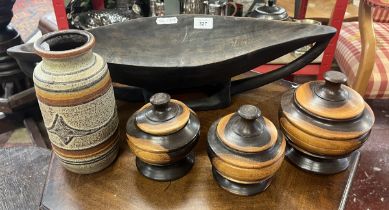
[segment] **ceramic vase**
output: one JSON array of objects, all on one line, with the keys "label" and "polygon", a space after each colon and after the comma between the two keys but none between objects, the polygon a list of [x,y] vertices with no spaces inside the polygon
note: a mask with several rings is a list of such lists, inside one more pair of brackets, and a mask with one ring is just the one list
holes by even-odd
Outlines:
[{"label": "ceramic vase", "polygon": [[68,30],[46,34],[34,43],[34,47],[38,55],[42,56],[42,60],[35,68],[33,77],[36,93],[43,118],[53,150],[65,168],[75,173],[88,174],[102,170],[113,162],[118,152],[118,118],[112,84],[107,65],[101,56],[92,52],[95,41],[93,35],[86,31],[72,30]]}]

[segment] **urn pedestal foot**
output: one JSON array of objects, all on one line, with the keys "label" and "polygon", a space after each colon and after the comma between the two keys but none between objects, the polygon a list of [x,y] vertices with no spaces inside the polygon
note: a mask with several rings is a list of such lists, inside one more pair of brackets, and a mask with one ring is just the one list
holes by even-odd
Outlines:
[{"label": "urn pedestal foot", "polygon": [[351,154],[347,156],[339,157],[340,158],[333,157],[315,156],[311,155],[307,152],[303,152],[298,149],[297,150],[293,144],[288,140],[286,155],[287,159],[293,164],[300,168],[309,172],[313,172],[313,173],[326,175],[335,174],[343,171],[347,169],[350,163],[351,158]]},{"label": "urn pedestal foot", "polygon": [[190,171],[194,164],[195,160],[195,155],[193,151],[187,155],[184,159],[177,162],[173,164],[167,165],[154,165],[144,162],[137,157],[136,160],[136,165],[139,172],[144,176],[150,179],[158,181],[170,181],[178,179],[184,176]]},{"label": "urn pedestal foot", "polygon": [[270,184],[272,180],[272,178],[271,177],[262,181],[258,183],[252,184],[243,184],[239,183],[229,180],[224,177],[213,167],[212,166],[212,170],[213,176],[216,181],[219,185],[219,186],[228,191],[232,193],[237,195],[248,196],[254,195],[264,191]]}]

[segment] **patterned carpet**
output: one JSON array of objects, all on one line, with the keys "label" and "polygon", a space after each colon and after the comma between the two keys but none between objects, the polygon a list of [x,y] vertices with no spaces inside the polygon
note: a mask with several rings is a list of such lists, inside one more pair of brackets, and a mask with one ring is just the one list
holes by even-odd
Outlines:
[{"label": "patterned carpet", "polygon": [[13,9],[14,16],[11,22],[12,24],[18,31],[21,35],[22,39],[25,40],[31,36],[37,29],[40,17],[45,14],[53,11],[52,0],[16,0]]}]

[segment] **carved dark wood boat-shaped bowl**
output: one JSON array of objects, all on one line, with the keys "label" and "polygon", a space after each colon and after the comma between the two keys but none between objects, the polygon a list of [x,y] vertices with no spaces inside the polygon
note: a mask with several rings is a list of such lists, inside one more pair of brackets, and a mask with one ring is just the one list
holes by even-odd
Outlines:
[{"label": "carved dark wood boat-shaped bowl", "polygon": [[[261,20],[251,18],[244,18],[196,15],[177,15],[177,23],[169,24],[160,24],[160,18],[153,17],[136,19],[126,22],[93,29],[89,31],[96,37],[96,45],[94,51],[106,59],[114,82],[142,88],[143,93],[151,94],[160,91],[170,91],[211,86],[215,87],[215,93],[212,97],[188,104],[193,108],[204,109],[220,107],[229,104],[230,94],[236,93],[261,86],[268,83],[289,75],[308,64],[322,53],[329,41],[336,31],[333,27],[286,22]],[[311,43],[316,43],[312,49],[293,62],[277,70],[251,78],[237,81],[230,83],[232,77],[243,73]],[[194,29],[194,18],[211,18],[213,22],[212,29]],[[23,60],[29,60],[24,47],[10,49],[9,53],[19,60],[23,64]],[[25,69],[25,74],[32,75],[32,69]],[[132,96],[136,98],[139,94],[133,91]],[[228,98],[223,100],[219,98]]]}]

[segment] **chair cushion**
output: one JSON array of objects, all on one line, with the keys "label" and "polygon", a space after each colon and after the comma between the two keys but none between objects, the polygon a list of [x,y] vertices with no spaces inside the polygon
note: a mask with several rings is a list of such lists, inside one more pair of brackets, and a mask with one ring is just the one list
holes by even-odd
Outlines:
[{"label": "chair cushion", "polygon": [[389,23],[389,8],[373,7],[372,10],[372,17],[375,22]]},{"label": "chair cushion", "polygon": [[389,0],[365,0],[365,2],[367,2],[369,6],[374,7],[389,8]]},{"label": "chair cushion", "polygon": [[[375,64],[372,74],[369,80],[368,87],[364,98],[378,99],[376,98],[389,98],[389,86],[388,82],[389,72],[389,24],[385,23],[374,23],[375,32],[377,44]],[[335,57],[341,69],[348,77],[348,82],[350,86],[354,83],[360,60],[361,56],[361,41],[358,22],[345,22],[342,27],[336,49]]]},{"label": "chair cushion", "polygon": [[388,23],[389,21],[389,0],[364,0],[371,8],[372,6],[372,17],[375,22],[384,22]]}]

